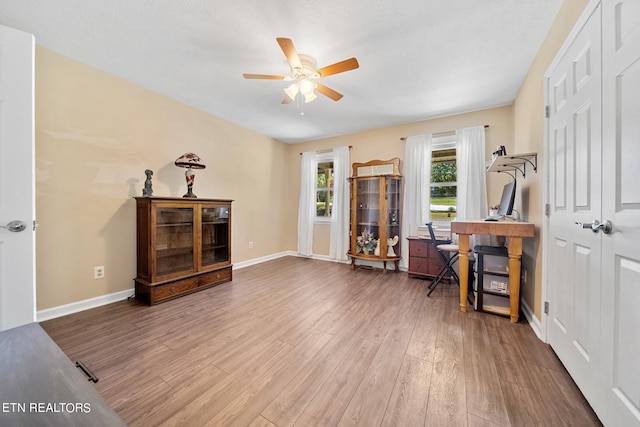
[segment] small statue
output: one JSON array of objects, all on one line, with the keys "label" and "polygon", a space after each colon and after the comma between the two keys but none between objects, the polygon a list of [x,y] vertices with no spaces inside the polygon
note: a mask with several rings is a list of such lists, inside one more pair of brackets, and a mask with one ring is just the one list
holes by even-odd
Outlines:
[{"label": "small statue", "polygon": [[146,171],[145,169],[146,178],[144,187],[142,192],[143,196],[149,197],[152,196],[153,192],[152,185],[152,179],[153,171],[148,169]]},{"label": "small statue", "polygon": [[398,242],[399,238],[397,235],[392,238],[388,238],[387,241],[388,247],[388,251],[387,256],[391,257],[395,257],[396,255],[393,249],[393,248]]}]

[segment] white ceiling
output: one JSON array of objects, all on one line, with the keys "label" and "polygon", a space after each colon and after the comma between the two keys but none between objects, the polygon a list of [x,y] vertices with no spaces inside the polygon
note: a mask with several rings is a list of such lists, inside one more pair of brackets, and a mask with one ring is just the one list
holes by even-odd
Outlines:
[{"label": "white ceiling", "polygon": [[[0,24],[33,33],[39,45],[281,141],[293,143],[511,104],[563,0],[143,0],[0,0]],[[322,83],[343,94],[344,98],[336,103],[323,96],[304,106],[304,117],[294,103],[281,105],[288,82],[273,80],[244,80],[242,73],[288,75],[289,68],[275,37],[291,37],[298,52],[314,56],[319,68],[355,56],[361,68],[321,79]]]}]

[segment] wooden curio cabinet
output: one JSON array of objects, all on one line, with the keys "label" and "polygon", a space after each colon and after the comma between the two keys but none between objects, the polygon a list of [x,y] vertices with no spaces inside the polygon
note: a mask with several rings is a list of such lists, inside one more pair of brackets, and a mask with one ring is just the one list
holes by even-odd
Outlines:
[{"label": "wooden curio cabinet", "polygon": [[232,280],[231,249],[231,200],[158,197],[136,197],[137,209],[137,276],[134,280],[136,298],[151,305]]},{"label": "wooden curio cabinet", "polygon": [[355,268],[356,260],[379,261],[383,262],[383,273],[387,273],[386,264],[392,261],[395,265],[395,271],[399,271],[399,261],[401,257],[401,240],[402,178],[400,174],[400,161],[397,157],[388,161],[375,160],[365,163],[354,163],[351,181],[350,249],[348,255],[351,259],[351,269]]}]

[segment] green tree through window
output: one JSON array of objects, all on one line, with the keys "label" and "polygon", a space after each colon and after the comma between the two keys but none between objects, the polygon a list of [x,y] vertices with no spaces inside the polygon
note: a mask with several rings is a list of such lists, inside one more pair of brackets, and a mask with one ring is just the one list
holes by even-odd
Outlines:
[{"label": "green tree through window", "polygon": [[333,161],[329,161],[325,162],[319,162],[317,166],[316,195],[316,216],[321,217],[330,217],[332,208],[333,196]]},{"label": "green tree through window", "polygon": [[454,220],[456,216],[457,178],[456,148],[448,148],[432,151],[431,178],[430,176],[431,186],[430,211],[431,219],[436,220]]}]

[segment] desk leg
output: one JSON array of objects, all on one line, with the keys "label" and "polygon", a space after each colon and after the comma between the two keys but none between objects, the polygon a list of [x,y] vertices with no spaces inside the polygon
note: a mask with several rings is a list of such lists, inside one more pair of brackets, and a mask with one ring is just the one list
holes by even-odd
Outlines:
[{"label": "desk leg", "polygon": [[467,312],[467,300],[469,277],[469,235],[460,234],[458,235],[459,255],[459,274],[460,284],[459,282],[460,290],[460,310],[463,312]]},{"label": "desk leg", "polygon": [[509,238],[508,252],[509,260],[509,271],[510,293],[510,316],[511,322],[517,323],[519,315],[520,284],[521,268],[522,242],[522,238],[517,237]]}]

